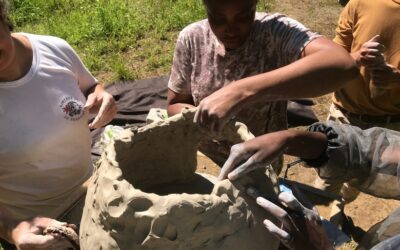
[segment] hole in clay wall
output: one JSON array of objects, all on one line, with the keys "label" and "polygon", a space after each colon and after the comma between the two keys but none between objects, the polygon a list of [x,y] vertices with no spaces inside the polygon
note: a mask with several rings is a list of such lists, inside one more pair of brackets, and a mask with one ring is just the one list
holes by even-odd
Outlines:
[{"label": "hole in clay wall", "polygon": [[177,183],[172,183],[140,189],[147,193],[154,193],[158,195],[180,194],[184,193],[191,194],[211,194],[213,189],[215,180],[213,176],[202,175],[196,173],[190,181],[186,182]]},{"label": "hole in clay wall", "polygon": [[[154,193],[158,195],[165,196],[171,194],[180,194],[184,193],[191,194],[211,194],[214,184],[217,180],[215,176],[203,173],[195,173],[197,164],[199,163],[196,159],[196,148],[193,153],[187,154],[182,153],[177,157],[173,158],[157,153],[165,151],[159,150],[154,150],[151,152],[146,152],[146,155],[142,154],[117,154],[117,160],[119,163],[122,174],[121,178],[129,182],[135,189],[139,189],[146,193]],[[203,156],[203,158],[206,158],[210,165],[215,165],[214,168],[218,168],[215,172],[216,176],[220,168],[208,158]],[[204,159],[200,162],[202,167],[204,166]],[[188,163],[192,166],[184,167]],[[172,159],[177,163],[171,162]],[[181,151],[178,147],[177,151]],[[153,160],[148,161],[149,158]],[[178,167],[175,167],[175,163]]]},{"label": "hole in clay wall", "polygon": [[216,177],[196,173],[198,166],[197,153],[200,141],[205,137],[204,132],[197,126],[193,125],[192,118],[184,118],[174,122],[150,125],[139,130],[134,133],[130,140],[122,141],[116,141],[114,145],[115,149],[115,159],[122,173],[121,178],[130,183],[135,189],[139,189],[147,193],[155,193],[159,195],[178,194],[186,193],[191,194],[211,194],[214,186],[212,179]]}]

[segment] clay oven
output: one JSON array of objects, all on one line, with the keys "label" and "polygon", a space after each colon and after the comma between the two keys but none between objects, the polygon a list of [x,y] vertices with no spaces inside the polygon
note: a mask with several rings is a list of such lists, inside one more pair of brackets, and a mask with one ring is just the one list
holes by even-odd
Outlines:
[{"label": "clay oven", "polygon": [[192,123],[194,111],[187,111],[182,114],[170,118],[164,121],[155,122],[139,129],[133,128],[125,130],[105,145],[105,150],[97,167],[87,195],[80,231],[81,249],[231,249],[278,249],[278,241],[268,234],[262,223],[265,218],[271,219],[267,213],[257,206],[252,198],[243,193],[244,188],[250,184],[257,187],[266,195],[276,196],[276,177],[269,168],[252,173],[236,182],[232,183],[228,180],[219,182],[212,176],[195,173],[197,163],[196,158],[197,147],[201,140],[214,138],[219,139],[223,138],[234,143],[238,143],[253,138],[244,125],[239,123],[230,123],[220,135],[212,135]]}]

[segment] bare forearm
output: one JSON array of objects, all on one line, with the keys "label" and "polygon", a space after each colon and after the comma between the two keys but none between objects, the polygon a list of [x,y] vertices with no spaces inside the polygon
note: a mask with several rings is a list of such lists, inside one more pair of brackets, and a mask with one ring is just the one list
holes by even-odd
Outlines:
[{"label": "bare forearm", "polygon": [[273,71],[240,80],[227,87],[236,87],[241,95],[240,99],[245,103],[263,101],[267,100],[271,101],[318,96],[332,92],[342,87],[348,80],[353,78],[359,73],[354,61],[345,50],[334,50],[326,49],[312,54],[301,59],[291,64]]},{"label": "bare forearm", "polygon": [[191,95],[189,94],[180,94],[169,89],[168,91],[167,98],[167,111],[169,116],[173,116],[173,115],[181,113],[184,108],[191,108],[195,107],[193,99]]},{"label": "bare forearm", "polygon": [[286,134],[287,139],[285,153],[286,154],[298,157],[305,159],[316,159],[320,157],[326,150],[327,146],[327,138],[325,134],[316,132],[298,131],[287,131]]},{"label": "bare forearm", "polygon": [[194,106],[190,104],[184,103],[174,103],[176,104],[172,104],[168,105],[167,110],[169,116],[172,116],[181,113],[184,108],[193,108]]}]

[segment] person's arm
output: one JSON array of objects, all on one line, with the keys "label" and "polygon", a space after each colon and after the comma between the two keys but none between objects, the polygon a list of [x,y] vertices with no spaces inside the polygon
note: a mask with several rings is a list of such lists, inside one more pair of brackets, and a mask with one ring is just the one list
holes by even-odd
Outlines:
[{"label": "person's arm", "polygon": [[75,77],[78,85],[82,93],[86,98],[85,110],[93,114],[97,114],[96,116],[89,126],[92,129],[98,128],[103,126],[110,122],[114,117],[116,113],[117,107],[112,95],[105,91],[104,89],[93,76],[86,67],[78,55],[72,47],[65,41],[61,39],[57,38],[53,38],[58,45],[61,51],[67,56],[71,63],[71,70]]},{"label": "person's arm", "polygon": [[377,197],[393,199],[400,199],[400,179],[397,177],[400,170],[400,132],[378,127],[363,130],[355,126],[330,122],[324,123],[318,123],[310,126],[309,130],[315,132],[320,132],[326,135],[328,139],[328,145],[326,149],[326,153],[320,158],[316,160],[306,160],[307,164],[312,167],[318,167],[318,174],[325,179],[330,177],[339,178],[343,182],[350,182],[352,186],[363,192]]},{"label": "person's arm", "polygon": [[250,103],[262,101],[272,101],[302,98],[319,96],[336,90],[340,88],[349,80],[358,75],[358,70],[354,61],[346,50],[326,38],[317,38],[309,43],[305,48],[302,58],[284,67],[269,72],[246,78],[235,82],[215,92],[200,102],[194,121],[206,127],[220,131],[229,119],[235,115],[242,107]]},{"label": "person's arm", "polygon": [[291,64],[273,71],[240,80],[233,84],[231,88],[237,88],[240,94],[240,100],[244,100],[245,103],[269,100],[270,101],[293,99],[305,97],[314,97],[331,92],[341,87],[347,79],[354,77],[358,72],[353,61],[346,51],[329,40],[325,38],[317,38],[309,43],[306,47],[303,56],[300,60],[296,61]]},{"label": "person's arm", "polygon": [[169,116],[172,116],[176,114],[181,113],[184,108],[193,108],[194,106],[194,102],[192,96],[187,94],[179,94],[169,89],[168,88],[167,105],[167,111]]},{"label": "person's arm", "polygon": [[260,136],[246,142],[232,146],[230,155],[220,172],[219,179],[221,180],[227,177],[231,180],[234,180],[255,169],[270,164],[282,154],[286,154],[299,157],[305,159],[317,159],[325,152],[327,145],[327,137],[323,133],[302,131],[286,130],[271,133]]}]

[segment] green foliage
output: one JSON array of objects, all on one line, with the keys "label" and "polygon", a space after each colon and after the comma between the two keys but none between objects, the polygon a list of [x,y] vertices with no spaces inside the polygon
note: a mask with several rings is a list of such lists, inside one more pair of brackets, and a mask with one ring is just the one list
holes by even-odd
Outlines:
[{"label": "green foliage", "polygon": [[[202,0],[10,0],[11,6],[11,19],[15,25],[17,31],[58,36],[68,41],[76,50],[90,70],[97,75],[106,75],[105,80],[111,80],[120,78],[124,79],[132,77],[143,77],[155,74],[167,74],[171,65],[176,36],[181,29],[191,23],[206,17]],[[259,10],[266,10],[272,0],[260,0]]]}]

